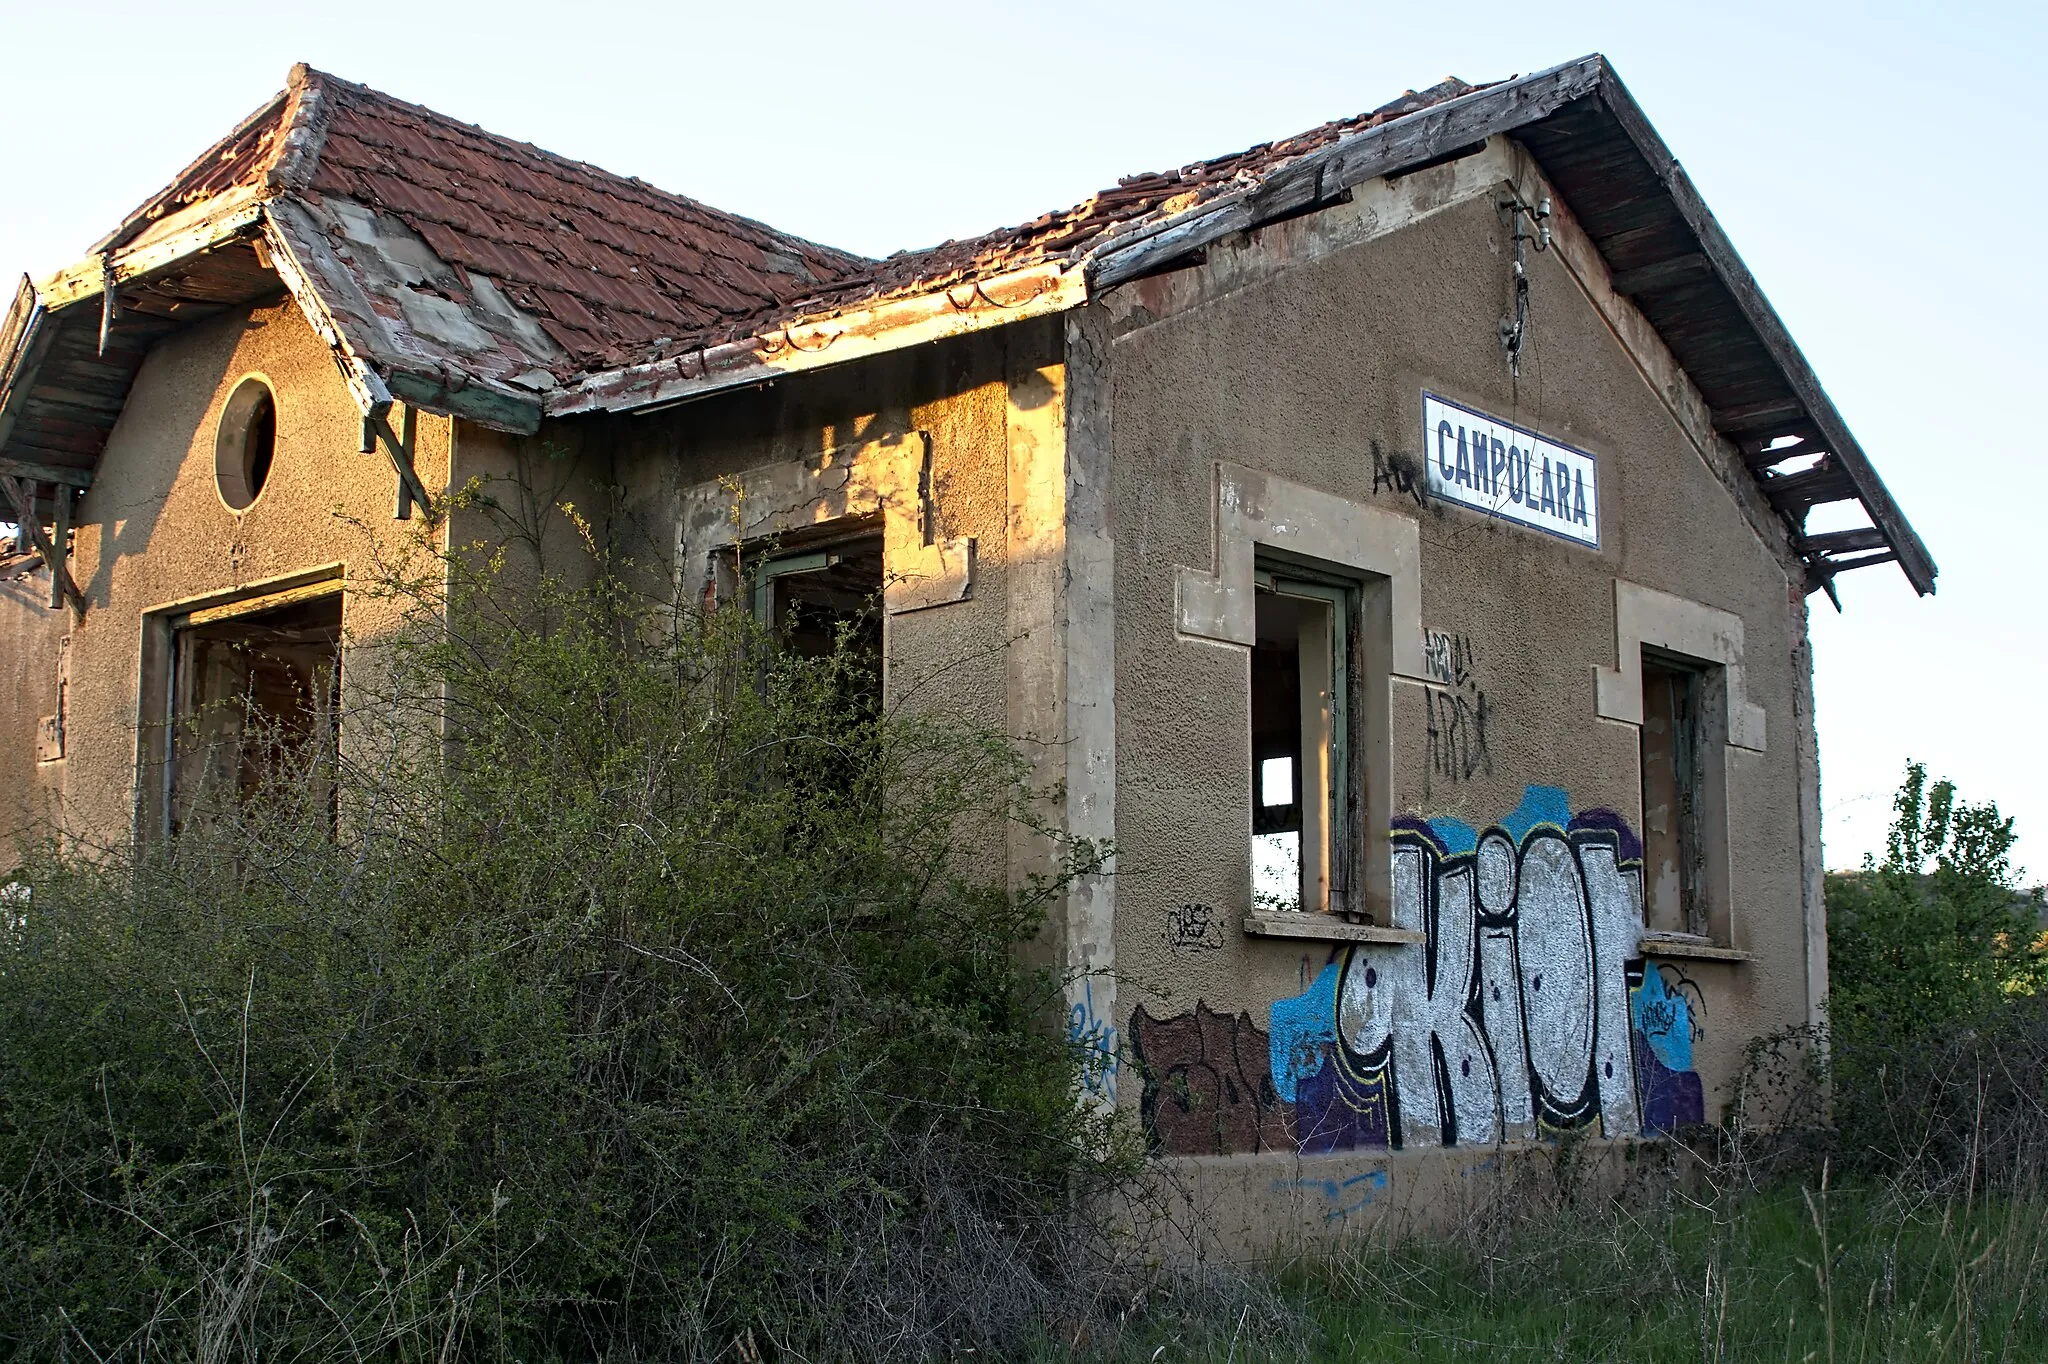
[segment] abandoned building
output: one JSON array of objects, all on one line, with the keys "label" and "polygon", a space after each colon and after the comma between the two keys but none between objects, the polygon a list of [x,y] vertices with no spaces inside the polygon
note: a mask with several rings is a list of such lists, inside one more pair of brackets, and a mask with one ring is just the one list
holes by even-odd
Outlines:
[{"label": "abandoned building", "polygon": [[[1115,845],[1115,865],[1072,886],[1054,918],[1075,1035],[1106,1058],[1092,1080],[1240,1241],[1321,1230],[1430,1196],[1462,1162],[1573,1131],[1616,1144],[1719,1118],[1750,1038],[1817,1017],[1828,987],[1807,609],[1844,571],[1887,564],[1929,594],[1937,569],[1693,185],[1602,57],[1483,87],[1453,80],[1289,139],[1120,184],[1020,226],[878,261],[817,245],[308,69],[71,266],[19,290],[0,334],[0,472],[18,534],[5,561],[0,822],[105,840],[167,838],[190,791],[237,771],[237,735],[206,728],[227,698],[307,734],[346,716],[352,649],[390,623],[355,576],[382,542],[425,532],[452,546],[503,534],[480,510],[436,502],[472,480],[519,479],[544,454],[572,477],[565,500],[653,537],[683,599],[750,589],[773,619],[795,603],[868,621],[893,695],[946,668],[945,703],[1015,736],[1059,795],[1058,826]],[[1022,879],[1049,854],[1020,831],[1009,874]],[[751,585],[717,571],[761,545]]]}]

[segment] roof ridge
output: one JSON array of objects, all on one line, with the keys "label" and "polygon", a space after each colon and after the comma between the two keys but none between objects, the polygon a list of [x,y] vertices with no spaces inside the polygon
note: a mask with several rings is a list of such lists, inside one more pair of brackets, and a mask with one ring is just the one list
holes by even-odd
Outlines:
[{"label": "roof ridge", "polygon": [[[160,189],[127,215],[113,230],[91,245],[84,254],[88,256],[100,255],[120,246],[134,236],[156,217],[169,199],[192,186],[210,164],[224,159],[240,140],[283,109],[292,94],[289,87],[272,97],[243,119],[228,133],[187,164]],[[272,138],[273,145],[261,160],[267,162],[275,157],[277,138]]]}]

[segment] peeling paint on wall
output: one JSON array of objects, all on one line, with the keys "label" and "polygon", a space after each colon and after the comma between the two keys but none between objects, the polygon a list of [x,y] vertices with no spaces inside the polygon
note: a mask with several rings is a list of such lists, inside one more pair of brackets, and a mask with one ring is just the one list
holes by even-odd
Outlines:
[{"label": "peeling paint on wall", "polygon": [[1598,807],[1573,813],[1562,788],[1530,785],[1517,808],[1483,831],[1452,819],[1397,818],[1392,835],[1394,926],[1424,931],[1424,943],[1359,943],[1340,948],[1301,994],[1272,1001],[1263,1034],[1245,1013],[1232,1020],[1198,1003],[1194,1014],[1158,1021],[1141,1008],[1132,1015],[1145,1085],[1143,1113],[1155,1150],[1183,1154],[1272,1149],[1282,1139],[1302,1154],[1376,1147],[1475,1145],[1538,1140],[1594,1125],[1610,1138],[1662,1132],[1704,1120],[1704,1096],[1691,1057],[1699,1026],[1699,991],[1674,970],[1641,961],[1642,847],[1623,817]]}]

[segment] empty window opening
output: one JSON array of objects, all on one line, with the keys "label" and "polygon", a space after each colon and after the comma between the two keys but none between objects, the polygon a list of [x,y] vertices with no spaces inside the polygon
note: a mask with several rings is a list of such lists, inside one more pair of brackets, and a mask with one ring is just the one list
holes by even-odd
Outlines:
[{"label": "empty window opening", "polygon": [[1258,581],[1255,642],[1251,652],[1252,908],[1263,911],[1344,911],[1347,833],[1359,800],[1350,776],[1350,642],[1356,591],[1343,585],[1261,572]]},{"label": "empty window opening", "polygon": [[223,408],[216,435],[216,483],[222,502],[237,513],[252,505],[263,490],[275,459],[277,431],[277,413],[274,395],[266,380],[252,375],[238,385]]},{"label": "empty window opening", "polygon": [[1707,678],[1701,668],[1645,650],[1642,663],[1643,721],[1640,729],[1644,859],[1644,925],[1650,932],[1704,935],[1708,932],[1706,860],[1703,713]]},{"label": "empty window opening", "polygon": [[780,778],[831,800],[862,797],[863,754],[870,723],[882,713],[884,547],[878,534],[805,547],[778,546],[745,565],[754,614],[772,631],[781,649],[802,659],[831,660],[829,713],[814,718],[824,744],[790,748],[781,755]]},{"label": "empty window opening", "polygon": [[868,664],[879,682],[882,634],[883,550],[880,537],[865,537],[815,550],[764,555],[754,564],[752,582],[755,617],[773,630],[783,647],[805,657],[820,658],[832,655],[843,640],[849,652]]},{"label": "empty window opening", "polygon": [[171,751],[166,793],[173,832],[204,812],[236,807],[273,792],[292,792],[332,818],[334,794],[331,765],[339,726],[342,596],[331,590],[317,596],[231,615],[231,607],[198,612],[171,627]]}]

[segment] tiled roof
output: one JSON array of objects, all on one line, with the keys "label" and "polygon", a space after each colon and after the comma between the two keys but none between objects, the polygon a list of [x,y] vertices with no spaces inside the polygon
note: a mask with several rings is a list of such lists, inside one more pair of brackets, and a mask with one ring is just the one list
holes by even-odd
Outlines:
[{"label": "tiled roof", "polygon": [[334,77],[308,71],[304,79],[324,101],[324,132],[315,167],[294,190],[315,201],[338,197],[397,219],[461,275],[487,277],[560,348],[557,377],[613,362],[660,339],[696,337],[861,276],[870,263],[858,256],[807,242],[690,199],[519,143]]},{"label": "tiled roof", "polygon": [[[1075,205],[1011,228],[875,261],[803,240],[688,198],[502,137],[320,71],[296,68],[290,90],[268,104],[128,220],[103,246],[118,246],[157,219],[240,185],[269,180],[309,210],[374,310],[402,332],[398,348],[475,369],[485,381],[535,383],[541,370],[557,384],[657,354],[700,349],[758,334],[788,321],[958,284],[1049,261],[1070,262],[1109,238],[1186,210],[1342,138],[1477,88],[1454,79],[1292,137],[1166,171],[1131,176]],[[462,355],[434,356],[470,327],[432,325],[449,303],[496,337]],[[392,273],[383,257],[411,255],[402,236],[416,237],[434,259]],[[280,165],[287,121],[307,152],[298,165]],[[537,324],[537,332],[501,315],[505,303]]]},{"label": "tiled roof", "polygon": [[[1698,385],[1719,432],[1741,448],[1820,587],[1838,572],[1896,558],[1919,591],[1932,591],[1936,568],[1698,194],[1604,59],[1596,55],[1489,87],[1447,80],[1356,117],[1172,171],[1132,176],[1074,206],[1014,227],[876,261],[831,249],[298,66],[288,86],[66,272],[20,290],[0,329],[0,462],[37,484],[86,484],[145,352],[167,331],[286,287],[331,347],[356,398],[373,415],[398,400],[507,430],[536,431],[545,416],[643,409],[900,346],[1078,305],[1123,281],[1190,263],[1209,242],[1329,203],[1359,183],[1440,163],[1504,134],[1531,153],[1630,298]],[[1865,503],[1872,528],[1805,535],[1806,508],[1853,497]],[[1821,462],[1796,474],[1777,467],[1789,437]]]}]

